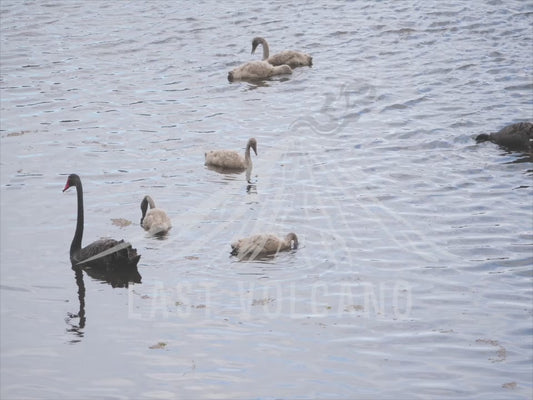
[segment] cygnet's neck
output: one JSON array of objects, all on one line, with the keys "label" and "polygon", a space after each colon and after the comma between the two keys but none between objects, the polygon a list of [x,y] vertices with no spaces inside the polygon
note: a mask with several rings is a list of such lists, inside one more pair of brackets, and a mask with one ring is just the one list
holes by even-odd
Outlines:
[{"label": "cygnet's neck", "polygon": [[269,47],[267,42],[265,41],[267,40],[262,39],[261,42],[263,50],[263,60],[267,60],[269,57]]},{"label": "cygnet's neck", "polygon": [[249,142],[246,147],[245,154],[245,166],[248,167],[251,163],[251,151],[250,153],[251,146]]}]

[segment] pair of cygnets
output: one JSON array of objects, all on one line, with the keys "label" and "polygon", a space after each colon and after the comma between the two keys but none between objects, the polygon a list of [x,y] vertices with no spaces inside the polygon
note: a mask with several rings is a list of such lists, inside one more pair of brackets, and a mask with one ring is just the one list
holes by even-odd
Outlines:
[{"label": "pair of cygnets", "polygon": [[261,37],[255,37],[252,42],[252,54],[254,54],[257,47],[261,44],[263,48],[263,61],[254,61],[246,63],[234,69],[228,73],[228,80],[231,82],[235,80],[260,80],[269,78],[275,75],[292,74],[292,70],[297,67],[312,65],[312,57],[308,54],[292,50],[287,50],[269,57],[269,47],[267,41]]},{"label": "pair of cygnets", "polygon": [[[286,237],[282,239],[270,234],[260,234],[239,240],[231,244],[232,251],[232,255],[238,256],[241,259],[245,258],[250,259],[272,255],[282,251],[294,249],[298,248],[298,240],[296,234],[291,232]],[[251,153],[252,149],[257,156],[257,142],[255,138],[250,138],[247,143],[245,151],[244,157],[237,152],[232,150],[213,150],[205,153],[205,165],[223,172],[241,172],[246,170],[249,174],[252,168]]]},{"label": "pair of cygnets", "polygon": [[[246,258],[251,259],[275,254],[279,252],[298,248],[298,237],[292,232],[282,239],[270,234],[260,234],[239,240],[231,244],[232,254],[241,258]],[[205,153],[205,165],[229,172],[241,172],[245,170],[250,171],[252,167],[251,154],[251,148],[257,156],[257,142],[255,138],[249,138],[243,158],[238,152],[231,150],[213,150]],[[171,226],[171,222],[164,210],[156,207],[152,198],[146,195],[141,204],[142,215],[141,222],[141,226],[151,234],[157,235],[167,233]],[[151,209],[147,210],[149,205]]]},{"label": "pair of cygnets", "polygon": [[[250,138],[247,144],[244,158],[238,152],[231,150],[216,150],[205,153],[205,165],[222,171],[235,172],[241,172],[245,170],[251,170],[252,166],[250,151],[252,148],[257,156],[257,143],[255,138]],[[171,222],[165,211],[155,206],[155,201],[147,194],[143,199],[141,203],[142,216],[140,222],[142,227],[151,234],[156,235],[166,234],[172,227]]]},{"label": "pair of cygnets", "polygon": [[[286,237],[282,239],[270,234],[259,234],[249,237],[241,239],[231,244],[232,251],[231,254],[243,259],[253,259],[277,254],[279,252],[298,248],[298,239],[295,233],[290,232]],[[142,213],[141,224],[144,229],[155,235],[164,234],[171,228],[171,222],[164,210],[155,207],[153,200],[147,194],[144,198],[141,204]],[[148,203],[151,209],[146,213]]]}]

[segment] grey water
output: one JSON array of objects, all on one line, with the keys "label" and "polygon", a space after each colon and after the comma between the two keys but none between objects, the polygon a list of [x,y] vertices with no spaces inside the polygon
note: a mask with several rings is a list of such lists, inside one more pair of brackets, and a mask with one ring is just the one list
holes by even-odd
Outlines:
[{"label": "grey water", "polygon": [[[533,3],[529,1],[436,1],[220,2],[209,0],[195,2],[49,1],[0,1],[0,201],[0,398],[5,399],[501,399],[531,399],[533,395],[533,169],[530,156],[506,151],[491,143],[475,144],[475,135],[496,131],[511,123],[533,120]],[[79,173],[84,184],[85,216],[84,244],[105,236],[129,241],[142,256],[138,266],[143,281],[121,288],[72,271],[68,252],[76,224],[76,191],[61,193],[69,173]],[[312,54],[314,66],[295,69],[294,74],[261,82],[227,82],[227,72],[242,63],[260,58],[250,54],[253,36],[265,36],[273,53],[292,48]],[[242,261],[230,256],[230,242],[262,231],[282,236],[291,231],[298,233],[300,248],[263,261]],[[249,183],[243,174],[221,174],[203,167],[205,151],[224,148],[243,151],[249,137],[257,138],[258,151]],[[172,231],[164,238],[149,237],[139,225],[141,199],[149,193],[174,221]]]}]

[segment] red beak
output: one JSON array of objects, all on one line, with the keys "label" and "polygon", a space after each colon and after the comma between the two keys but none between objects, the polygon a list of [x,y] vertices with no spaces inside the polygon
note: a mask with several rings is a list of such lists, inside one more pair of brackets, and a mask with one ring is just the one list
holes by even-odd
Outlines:
[{"label": "red beak", "polygon": [[70,188],[69,182],[67,182],[63,190],[63,192]]}]

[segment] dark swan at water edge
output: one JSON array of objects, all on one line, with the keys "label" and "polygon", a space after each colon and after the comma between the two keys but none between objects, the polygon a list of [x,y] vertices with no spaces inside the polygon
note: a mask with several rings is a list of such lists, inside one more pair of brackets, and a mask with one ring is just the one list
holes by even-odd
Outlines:
[{"label": "dark swan at water edge", "polygon": [[533,123],[529,122],[520,122],[508,126],[495,133],[485,134],[481,134],[476,137],[476,142],[479,143],[489,141],[499,145],[509,150],[514,151],[533,152]]},{"label": "dark swan at water edge", "polygon": [[[93,275],[99,279],[105,280],[109,280],[107,275],[110,274],[113,280],[119,279],[125,277],[134,282],[140,282],[141,278],[137,270],[137,264],[140,258],[136,250],[129,244],[122,240],[118,241],[113,239],[100,239],[82,248],[82,241],[84,225],[83,189],[80,177],[75,174],[70,174],[65,185],[63,192],[73,186],[77,189],[77,219],[76,230],[70,248],[70,258],[73,268],[81,267],[87,271],[89,275]],[[120,275],[117,279],[117,274]]]}]

